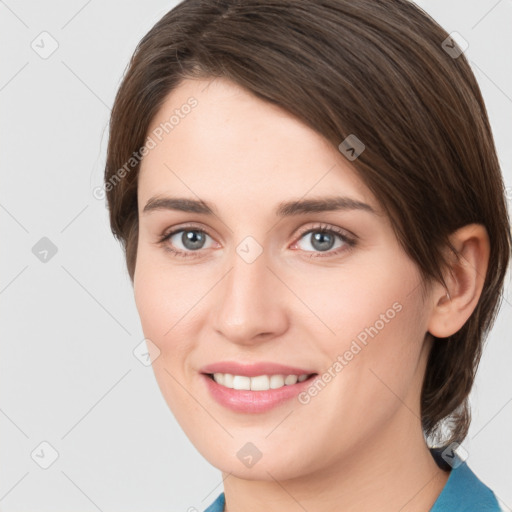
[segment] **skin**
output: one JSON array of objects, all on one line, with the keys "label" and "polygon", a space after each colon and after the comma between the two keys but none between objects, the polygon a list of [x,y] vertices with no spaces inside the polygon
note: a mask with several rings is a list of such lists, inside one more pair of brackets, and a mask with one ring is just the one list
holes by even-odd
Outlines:
[{"label": "skin", "polygon": [[[140,230],[133,290],[144,333],[161,352],[152,365],[163,396],[189,439],[208,461],[223,472],[227,511],[361,511],[426,511],[432,506],[450,475],[438,468],[425,444],[420,422],[420,393],[432,334],[443,338],[459,330],[475,308],[482,289],[489,253],[489,241],[483,226],[467,225],[452,235],[452,242],[464,257],[447,276],[448,291],[436,282],[422,298],[419,270],[399,246],[390,223],[375,198],[357,176],[348,160],[314,131],[283,110],[265,102],[224,78],[212,80],[186,80],[172,91],[151,124],[148,135],[193,95],[199,104],[143,158],[138,185]],[[269,361],[307,368],[322,375],[362,330],[372,325],[396,302],[403,307],[306,406],[293,399],[265,413],[245,414],[226,409],[211,398],[198,371],[202,365],[229,360],[244,362]],[[327,196],[344,195],[370,205],[376,213],[359,210],[319,212],[278,219],[274,212],[280,201]],[[150,198],[165,196],[199,198],[214,205],[216,216],[164,209],[142,212]],[[352,248],[335,235],[335,246],[326,253],[315,247],[307,230],[322,225],[338,228],[358,239]],[[161,245],[158,237],[180,227],[207,231],[204,247],[194,251],[183,245],[180,233]],[[247,236],[253,236],[264,252],[249,264],[235,250]],[[248,469],[235,454],[249,441],[263,454],[259,461]],[[165,249],[172,247],[192,255],[181,258]]]}]

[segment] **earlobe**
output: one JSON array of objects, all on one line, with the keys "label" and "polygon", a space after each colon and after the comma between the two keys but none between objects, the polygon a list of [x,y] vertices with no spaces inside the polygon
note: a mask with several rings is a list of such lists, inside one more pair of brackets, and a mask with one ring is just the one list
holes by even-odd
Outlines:
[{"label": "earlobe", "polygon": [[433,288],[432,297],[433,307],[428,326],[428,332],[439,338],[444,338],[452,335],[461,329],[473,312],[477,305],[482,292],[489,261],[490,245],[487,229],[482,224],[470,224],[459,229],[450,236],[450,242],[457,252],[459,257],[452,253],[450,268],[445,277],[445,281],[448,289],[439,284]]}]

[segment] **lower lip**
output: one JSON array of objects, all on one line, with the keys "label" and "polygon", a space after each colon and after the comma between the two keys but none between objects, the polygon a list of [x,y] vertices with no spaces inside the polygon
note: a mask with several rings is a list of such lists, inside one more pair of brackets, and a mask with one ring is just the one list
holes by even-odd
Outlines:
[{"label": "lower lip", "polygon": [[316,375],[314,375],[304,381],[291,385],[286,385],[277,389],[271,389],[263,391],[237,390],[225,387],[216,382],[206,374],[200,374],[205,381],[210,393],[215,400],[222,405],[236,412],[249,413],[259,413],[267,411],[284,403],[295,397],[302,391],[309,386]]}]

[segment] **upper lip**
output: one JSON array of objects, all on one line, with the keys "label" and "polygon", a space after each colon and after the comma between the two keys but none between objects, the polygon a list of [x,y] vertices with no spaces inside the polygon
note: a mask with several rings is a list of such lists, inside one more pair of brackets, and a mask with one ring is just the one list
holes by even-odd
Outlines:
[{"label": "upper lip", "polygon": [[262,375],[296,375],[300,376],[305,374],[309,375],[315,372],[302,368],[289,366],[270,362],[261,362],[242,364],[240,362],[228,361],[224,361],[207,365],[201,368],[199,372],[207,374],[220,373],[252,377]]}]

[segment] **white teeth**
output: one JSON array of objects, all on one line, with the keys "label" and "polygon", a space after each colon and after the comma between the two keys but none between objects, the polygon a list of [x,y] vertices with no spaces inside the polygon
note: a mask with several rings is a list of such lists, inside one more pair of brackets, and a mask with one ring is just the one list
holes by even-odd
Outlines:
[{"label": "white teeth", "polygon": [[[229,388],[233,388],[233,382],[234,378],[232,374],[224,374],[223,381],[218,383],[221,384]],[[214,380],[215,378],[215,373],[214,375]]]},{"label": "white teeth", "polygon": [[269,377],[266,375],[261,375],[263,376],[259,376],[250,378],[250,389],[254,391],[268,390],[269,388]]},{"label": "white teeth", "polygon": [[296,383],[298,378],[298,376],[294,375],[288,375],[285,379],[285,385],[292,385]]},{"label": "white teeth", "polygon": [[265,391],[271,389],[277,389],[287,385],[292,385],[298,382],[302,382],[308,378],[308,374],[304,374],[299,376],[295,375],[263,375],[252,377],[228,374],[214,373],[213,378],[217,383],[225,387],[238,390]]},{"label": "white teeth", "polygon": [[218,383],[222,385],[224,384],[224,374],[220,373],[214,373],[213,376],[214,376],[214,380]]},{"label": "white teeth", "polygon": [[276,389],[284,386],[285,384],[285,377],[282,375],[272,375],[270,378],[270,388],[272,389]]},{"label": "white teeth", "polygon": [[233,389],[242,390],[250,390],[251,388],[251,378],[246,376],[242,376],[236,375],[233,378]]}]

